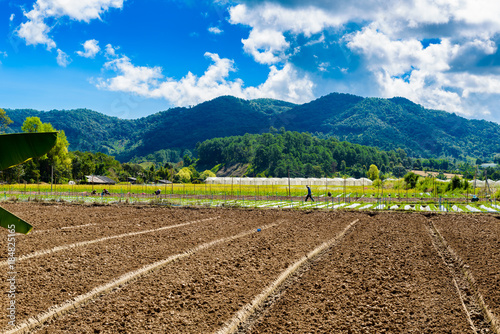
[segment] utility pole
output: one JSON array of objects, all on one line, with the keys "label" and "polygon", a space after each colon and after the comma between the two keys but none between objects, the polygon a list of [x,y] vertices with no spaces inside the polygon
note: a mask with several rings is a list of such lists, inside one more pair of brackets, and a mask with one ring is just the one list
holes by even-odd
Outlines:
[{"label": "utility pole", "polygon": [[289,192],[289,197],[291,197],[290,182],[290,171],[288,168],[288,182],[289,190],[288,188]]},{"label": "utility pole", "polygon": [[53,163],[51,166],[51,192],[52,194],[53,179]]}]

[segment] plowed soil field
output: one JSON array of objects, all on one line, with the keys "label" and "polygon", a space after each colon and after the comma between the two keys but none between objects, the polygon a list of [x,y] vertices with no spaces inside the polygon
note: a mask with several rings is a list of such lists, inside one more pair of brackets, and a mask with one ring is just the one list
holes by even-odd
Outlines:
[{"label": "plowed soil field", "polygon": [[[358,212],[231,209],[197,209],[142,206],[96,206],[24,203],[9,203],[2,206],[36,226],[28,236],[16,235],[15,327],[9,323],[7,308],[13,297],[8,295],[7,230],[1,229],[0,273],[2,280],[0,332],[11,333],[282,333],[495,333],[499,326],[493,322],[500,314],[500,221],[495,216],[475,215]],[[470,270],[473,282],[469,284],[454,267]],[[483,297],[483,305],[468,297],[468,293]],[[441,240],[433,233],[432,226],[440,233]],[[455,257],[442,255],[451,249]]]}]

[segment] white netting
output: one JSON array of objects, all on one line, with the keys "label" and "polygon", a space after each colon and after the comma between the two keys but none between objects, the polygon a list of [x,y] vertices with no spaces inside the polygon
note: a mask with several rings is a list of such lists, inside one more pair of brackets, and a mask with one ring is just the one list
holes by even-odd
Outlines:
[{"label": "white netting", "polygon": [[233,177],[208,177],[205,182],[208,184],[224,184],[228,185],[232,184],[237,185],[281,185],[286,186],[290,183],[291,186],[304,186],[308,185],[313,186],[326,186],[324,185],[333,186],[365,186],[372,185],[372,181],[366,178],[357,179],[351,178],[336,178],[332,179],[328,178],[276,178],[257,178],[245,177],[241,178]]}]

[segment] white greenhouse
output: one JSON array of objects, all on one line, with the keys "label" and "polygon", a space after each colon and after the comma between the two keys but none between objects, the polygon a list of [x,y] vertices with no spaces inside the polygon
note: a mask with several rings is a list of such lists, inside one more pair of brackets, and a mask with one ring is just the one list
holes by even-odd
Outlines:
[{"label": "white greenhouse", "polygon": [[239,185],[281,185],[286,186],[290,183],[291,186],[304,186],[308,185],[313,186],[367,186],[372,185],[372,181],[366,178],[357,179],[351,178],[333,178],[335,179],[325,178],[272,178],[230,177],[208,177],[205,181],[206,184],[219,184],[232,185],[230,184]]}]

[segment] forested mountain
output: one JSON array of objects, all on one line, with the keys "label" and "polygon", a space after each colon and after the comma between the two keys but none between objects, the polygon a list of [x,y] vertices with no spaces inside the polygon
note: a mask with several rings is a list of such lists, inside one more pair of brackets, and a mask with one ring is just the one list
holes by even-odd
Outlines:
[{"label": "forested mountain", "polygon": [[367,98],[346,94],[333,93],[306,104],[299,105],[271,99],[245,100],[229,96],[223,96],[190,108],[174,108],[135,120],[123,120],[84,109],[64,111],[6,110],[9,117],[14,121],[10,131],[19,131],[26,116],[37,116],[44,122],[50,122],[55,128],[64,130],[70,143],[70,150],[98,151],[114,155],[121,161],[128,161],[135,156],[144,156],[165,149],[193,150],[198,142],[213,138],[270,132],[271,127],[302,132],[309,132],[320,138],[333,137],[343,141],[378,147],[382,150],[404,149],[411,157],[452,157],[462,159],[469,157],[488,159],[500,151],[500,125],[492,122],[466,119],[447,112],[427,109],[404,98],[381,99],[377,98]]},{"label": "forested mountain", "polygon": [[426,109],[404,98],[397,97],[391,99],[369,98],[361,98],[349,95],[337,94],[331,94],[314,101],[297,107],[289,111],[287,115],[294,115],[289,119],[309,119],[314,118],[314,122],[292,122],[287,126],[287,130],[306,131],[312,132],[317,131],[329,136],[334,136],[341,140],[377,147],[384,150],[403,148],[410,156],[431,157],[447,156],[464,159],[466,156],[488,158],[500,151],[500,124],[479,120],[468,120],[455,114],[442,111]]},{"label": "forested mountain", "polygon": [[134,146],[137,136],[136,137],[137,128],[134,121],[128,120],[123,120],[115,117],[111,117],[88,109],[62,110],[54,110],[45,112],[29,109],[16,109],[16,110],[4,109],[13,122],[10,126],[10,132],[21,132],[21,127],[24,121],[28,117],[39,117],[43,123],[50,123],[58,130],[64,130],[70,144],[69,149],[73,151],[83,151],[102,152],[108,154],[114,154]]}]

